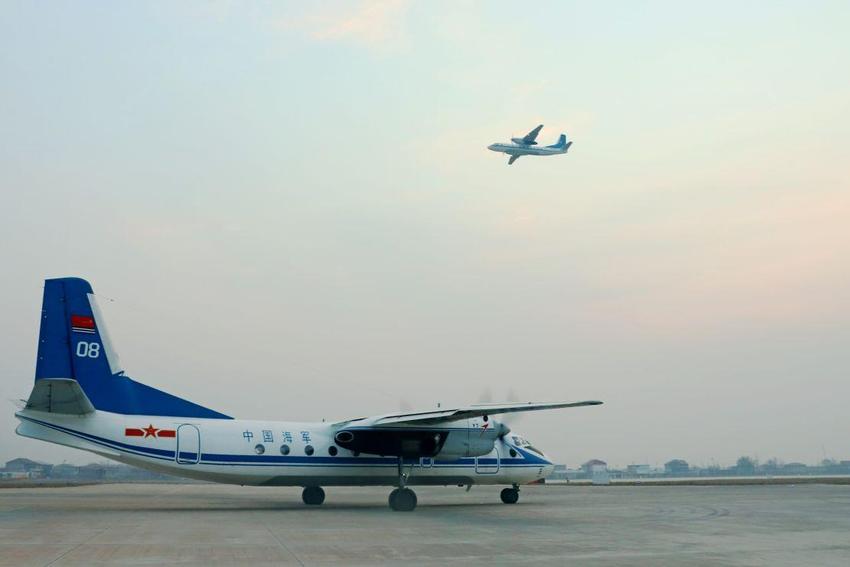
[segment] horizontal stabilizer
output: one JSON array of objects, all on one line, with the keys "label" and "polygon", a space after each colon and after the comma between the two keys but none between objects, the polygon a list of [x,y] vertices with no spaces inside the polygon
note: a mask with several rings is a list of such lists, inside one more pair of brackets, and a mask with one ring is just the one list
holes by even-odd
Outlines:
[{"label": "horizontal stabilizer", "polygon": [[53,378],[37,380],[26,404],[26,409],[60,414],[81,415],[92,413],[96,410],[76,380],[70,379]]}]

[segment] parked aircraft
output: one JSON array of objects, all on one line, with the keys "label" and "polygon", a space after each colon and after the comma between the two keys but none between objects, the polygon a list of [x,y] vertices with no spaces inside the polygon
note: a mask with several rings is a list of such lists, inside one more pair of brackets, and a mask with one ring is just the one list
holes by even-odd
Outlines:
[{"label": "parked aircraft", "polygon": [[121,367],[90,284],[79,278],[58,278],[45,281],[34,386],[30,395],[15,415],[21,422],[15,431],[20,435],[85,450],[117,461],[173,475],[232,484],[303,487],[302,499],[306,505],[320,505],[326,497],[322,486],[396,486],[389,496],[389,506],[396,511],[412,511],[418,502],[411,485],[508,485],[501,493],[503,503],[517,503],[520,485],[545,478],[553,468],[551,458],[493,416],[509,413],[594,405],[602,402],[480,404],[354,418],[325,423],[237,419],[130,379]]},{"label": "parked aircraft", "polygon": [[566,154],[573,142],[568,142],[565,134],[562,133],[557,143],[549,146],[534,147],[537,146],[536,137],[544,125],[539,125],[525,136],[521,138],[515,137],[511,139],[513,143],[495,143],[488,146],[490,150],[507,154],[511,156],[508,161],[509,166],[520,157],[524,155],[549,155]]}]

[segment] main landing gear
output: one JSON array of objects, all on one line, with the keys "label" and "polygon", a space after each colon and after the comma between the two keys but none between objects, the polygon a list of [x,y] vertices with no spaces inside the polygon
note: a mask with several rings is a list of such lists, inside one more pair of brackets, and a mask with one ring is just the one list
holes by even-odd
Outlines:
[{"label": "main landing gear", "polygon": [[418,500],[414,491],[408,488],[400,488],[398,489],[394,489],[390,494],[388,500],[390,508],[395,511],[411,511],[415,509]]},{"label": "main landing gear", "polygon": [[309,486],[304,488],[302,495],[303,502],[307,505],[320,505],[324,502],[325,496],[324,490],[318,486]]},{"label": "main landing gear", "polygon": [[502,490],[500,495],[503,503],[508,504],[514,504],[518,501],[519,497],[519,487],[515,484],[510,488],[506,488]]},{"label": "main landing gear", "polygon": [[393,490],[390,494],[388,500],[390,508],[395,511],[410,511],[414,510],[417,504],[417,497],[414,491],[406,487],[406,482],[407,478],[403,471],[403,461],[402,457],[398,457],[398,468],[399,488]]}]

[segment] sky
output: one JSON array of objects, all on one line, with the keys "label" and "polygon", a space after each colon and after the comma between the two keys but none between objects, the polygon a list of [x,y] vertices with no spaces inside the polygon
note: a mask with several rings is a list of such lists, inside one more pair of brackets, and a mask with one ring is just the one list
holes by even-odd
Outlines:
[{"label": "sky", "polygon": [[[511,426],[568,467],[596,457],[615,465],[685,459],[696,465],[731,464],[740,455],[786,460],[850,459],[850,175],[850,6],[845,2],[413,2],[390,0],[308,3],[173,2],[4,2],[0,3],[0,300],[7,329],[0,344],[0,400],[26,399],[32,386],[42,285],[46,277],[79,276],[92,282],[128,376],[231,415],[269,420],[329,420],[490,400],[603,400],[606,405],[524,415]],[[97,456],[16,436],[13,404],[0,414],[0,462],[17,456],[85,464]],[[540,143],[553,143],[562,131],[574,142],[567,156],[522,158],[512,165],[485,147],[542,125]]]}]

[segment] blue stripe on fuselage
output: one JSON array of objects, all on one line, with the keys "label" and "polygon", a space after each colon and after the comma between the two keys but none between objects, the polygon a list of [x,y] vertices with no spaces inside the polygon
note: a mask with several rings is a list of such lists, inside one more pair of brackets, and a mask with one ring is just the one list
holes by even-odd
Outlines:
[{"label": "blue stripe on fuselage", "polygon": [[[254,455],[242,455],[202,453],[200,463],[212,465],[279,466],[354,466],[358,467],[397,466],[397,459],[393,457],[342,457]],[[159,460],[175,461],[174,451],[151,448],[128,444],[101,437],[25,416],[19,414],[20,418],[82,439],[108,448],[121,450],[140,456],[155,458]],[[518,447],[512,447],[523,456],[522,462],[514,463],[512,459],[499,459],[499,467],[526,467],[552,464],[546,460]],[[473,456],[452,461],[433,461],[431,466],[440,468],[457,467],[476,467],[476,460]],[[478,457],[478,466],[496,465],[498,459]],[[404,459],[404,465],[418,465],[420,460]]]}]

